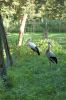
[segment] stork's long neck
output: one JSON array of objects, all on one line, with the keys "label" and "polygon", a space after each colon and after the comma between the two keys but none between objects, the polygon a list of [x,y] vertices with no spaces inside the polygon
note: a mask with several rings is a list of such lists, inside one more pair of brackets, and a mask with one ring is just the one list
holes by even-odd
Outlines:
[{"label": "stork's long neck", "polygon": [[50,52],[50,44],[48,43],[47,53],[49,50]]},{"label": "stork's long neck", "polygon": [[50,44],[48,44],[48,50],[50,50]]},{"label": "stork's long neck", "polygon": [[29,39],[27,42],[28,46],[31,41]]}]

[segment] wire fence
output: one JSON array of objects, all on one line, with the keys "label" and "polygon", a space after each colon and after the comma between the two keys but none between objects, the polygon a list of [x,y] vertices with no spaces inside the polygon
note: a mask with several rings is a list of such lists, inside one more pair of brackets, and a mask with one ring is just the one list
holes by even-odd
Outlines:
[{"label": "wire fence", "polygon": [[47,30],[50,32],[66,32],[66,20],[47,20],[47,23],[45,19],[43,22],[40,20],[31,20],[33,21],[28,21],[26,25],[26,32],[43,32]]},{"label": "wire fence", "polygon": [[[35,19],[31,20],[29,20],[26,22],[25,31],[26,32],[42,32],[42,33],[47,30],[49,31],[47,32],[66,32],[66,20],[52,20],[46,19],[48,20],[44,19],[43,21],[40,19],[37,20]],[[5,29],[10,32],[18,32],[19,30],[19,22],[18,21],[12,22],[13,21],[9,22],[6,21],[5,24]]]}]

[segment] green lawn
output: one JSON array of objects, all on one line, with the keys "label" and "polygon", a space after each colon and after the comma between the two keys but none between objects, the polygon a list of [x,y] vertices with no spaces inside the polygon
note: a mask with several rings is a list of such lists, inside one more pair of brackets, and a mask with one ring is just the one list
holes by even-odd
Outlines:
[{"label": "green lawn", "polygon": [[[2,82],[0,82],[0,100],[66,100],[66,43],[66,38],[65,40],[66,34],[64,33],[51,33],[50,32],[49,37],[52,41],[52,49],[55,53],[57,56],[58,60],[58,64],[52,64],[52,65],[50,68],[48,60],[45,54],[45,50],[47,47],[47,43],[45,39],[44,41],[41,33],[35,33],[27,34],[27,32],[24,36],[23,41],[23,46],[20,47],[20,48],[17,46],[16,45],[18,39],[18,35],[16,34],[9,34],[8,37],[8,41],[13,60],[13,66],[8,68],[8,75],[10,78],[12,85],[13,85],[12,88],[8,89],[5,88],[2,84]],[[32,37],[33,41],[37,44],[40,50],[41,54],[39,57],[36,53],[35,53],[29,48],[26,46],[25,45],[25,41],[26,41],[28,37]]]}]

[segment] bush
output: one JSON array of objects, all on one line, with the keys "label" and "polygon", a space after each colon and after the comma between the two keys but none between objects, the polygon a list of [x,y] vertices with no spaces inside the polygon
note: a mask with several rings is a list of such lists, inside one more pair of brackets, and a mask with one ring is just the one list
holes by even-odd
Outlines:
[{"label": "bush", "polygon": [[[52,45],[51,49],[56,52],[57,52],[57,53],[62,51],[62,46],[55,41],[54,40],[50,40]],[[38,46],[42,49],[40,49],[41,52],[45,52],[47,48],[48,44],[48,40],[46,39],[44,40],[42,40],[38,42]]]}]

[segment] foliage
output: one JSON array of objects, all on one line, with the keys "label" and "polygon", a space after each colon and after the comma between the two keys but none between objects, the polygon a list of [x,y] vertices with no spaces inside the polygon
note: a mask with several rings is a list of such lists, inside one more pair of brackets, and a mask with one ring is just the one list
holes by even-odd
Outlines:
[{"label": "foliage", "polygon": [[14,19],[17,15],[19,18],[21,14],[22,15],[26,13],[29,15],[29,18],[38,17],[45,17],[50,18],[57,19],[61,18],[60,19],[66,18],[66,13],[65,15],[66,10],[65,7],[66,9],[65,0],[51,0],[53,1],[49,0],[40,0],[42,1],[38,0],[25,0],[27,1],[23,0],[2,0],[0,1],[1,7],[0,6],[1,10],[1,13],[2,11],[3,15],[7,15],[9,18],[9,16],[13,16]]},{"label": "foliage", "polygon": [[[62,19],[65,18],[66,14],[65,13],[66,8],[65,10],[65,5],[64,4],[65,0],[51,0],[53,1],[49,0],[44,0],[43,2],[41,1],[42,2],[40,7],[38,8],[39,10],[38,11],[40,15],[51,19],[60,19],[58,18]],[[38,1],[39,1],[40,0],[38,0]],[[51,5],[52,5],[52,6],[51,7]]]},{"label": "foliage", "polygon": [[[4,15],[8,16],[9,17],[13,17],[11,18],[15,20],[15,18],[22,16],[27,13],[30,17],[33,16],[33,15],[35,11],[34,10],[35,8],[34,1],[32,0],[33,1],[29,0],[26,1],[22,0],[10,0],[12,1],[6,0],[8,1],[4,0],[6,1],[3,0],[2,3],[1,11],[3,14]],[[11,9],[11,10],[10,11],[10,9]]]},{"label": "foliage", "polygon": [[62,49],[61,45],[59,45],[56,41],[52,40],[50,40],[44,39],[46,40],[42,40],[38,42],[39,47],[41,48],[41,52],[44,51],[45,52],[48,45],[48,41],[51,41],[52,47],[51,49],[55,52],[56,50],[57,53],[62,51]]}]

